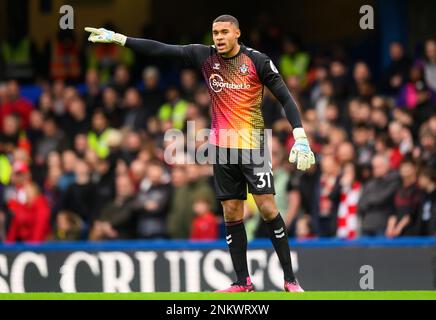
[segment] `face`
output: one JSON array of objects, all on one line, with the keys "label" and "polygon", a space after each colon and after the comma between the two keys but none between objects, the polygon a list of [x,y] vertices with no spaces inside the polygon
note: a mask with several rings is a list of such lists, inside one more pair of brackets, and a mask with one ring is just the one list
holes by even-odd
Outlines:
[{"label": "face", "polygon": [[239,38],[241,33],[239,29],[233,23],[229,22],[215,22],[212,27],[212,32],[214,44],[219,54],[225,55],[231,52],[237,44]]},{"label": "face", "polygon": [[41,129],[44,121],[42,113],[38,110],[33,110],[30,115],[30,124],[33,129]]},{"label": "face", "polygon": [[88,86],[98,86],[99,84],[99,76],[97,71],[92,69],[88,71],[86,75],[86,82]]},{"label": "face", "polygon": [[358,63],[355,65],[354,72],[354,77],[356,81],[363,81],[367,80],[370,76],[369,70],[367,65],[364,63]]},{"label": "face", "polygon": [[100,131],[106,128],[107,124],[106,122],[106,118],[100,113],[96,113],[93,118],[92,120],[94,129],[98,131]]},{"label": "face", "polygon": [[136,89],[131,88],[126,92],[125,99],[125,106],[131,108],[140,107],[141,105],[141,99],[139,93]]},{"label": "face", "polygon": [[337,166],[335,159],[333,156],[324,156],[321,162],[322,171],[327,174],[334,174],[336,170]]},{"label": "face", "polygon": [[193,209],[196,214],[199,215],[200,215],[209,211],[209,206],[207,202],[205,201],[196,201],[193,205]]},{"label": "face", "polygon": [[352,161],[354,157],[354,148],[352,144],[350,143],[342,143],[339,147],[337,151],[337,157],[341,163],[347,162],[348,161]]},{"label": "face", "polygon": [[133,185],[131,180],[130,179],[127,175],[121,175],[117,177],[116,182],[116,186],[117,194],[122,197],[128,197],[132,195],[134,191]]},{"label": "face", "polygon": [[400,60],[403,56],[403,49],[401,45],[402,44],[396,43],[392,43],[390,47],[390,53],[391,59],[395,61]]},{"label": "face", "polygon": [[436,59],[436,41],[431,40],[426,42],[425,50],[426,54],[429,59]]},{"label": "face", "polygon": [[388,173],[389,169],[389,163],[387,159],[381,156],[378,156],[374,158],[372,162],[373,174],[374,177],[382,177],[386,175]]},{"label": "face", "polygon": [[85,161],[78,161],[80,162],[76,162],[75,171],[76,176],[87,177],[88,177],[90,169],[89,168],[89,167]]},{"label": "face", "polygon": [[132,177],[136,183],[137,182],[138,182],[144,178],[146,171],[145,163],[141,161],[137,160],[136,160],[131,163],[130,171],[131,170]]},{"label": "face", "polygon": [[417,176],[416,175],[416,171],[415,166],[411,163],[406,163],[408,162],[401,164],[399,172],[400,172],[400,176],[404,179]]},{"label": "face", "polygon": [[431,182],[430,178],[424,174],[420,174],[419,176],[418,183],[419,187],[423,189],[426,189]]},{"label": "face", "polygon": [[74,166],[77,159],[77,158],[74,152],[70,151],[65,151],[62,155],[62,159],[63,167],[66,172],[71,172],[74,170]]},{"label": "face", "polygon": [[114,105],[117,101],[118,98],[117,95],[116,91],[112,88],[109,87],[105,89],[103,93],[103,100],[105,105],[108,106],[108,105],[110,106]]},{"label": "face", "polygon": [[396,143],[400,143],[402,139],[402,135],[401,134],[402,130],[402,126],[398,123],[394,122],[389,125],[389,134],[392,140]]},{"label": "face", "polygon": [[74,99],[70,105],[69,111],[72,116],[76,118],[80,118],[86,115],[85,108],[86,108],[82,100],[78,99]]},{"label": "face", "polygon": [[182,186],[184,183],[185,185],[186,179],[187,179],[186,174],[183,168],[177,168],[177,167],[173,169],[171,173],[172,181],[173,185],[177,187],[178,186]]},{"label": "face", "polygon": [[18,119],[13,116],[8,116],[4,118],[3,123],[4,133],[8,135],[13,135],[17,133],[19,129],[19,123]]},{"label": "face", "polygon": [[125,145],[127,150],[132,151],[134,152],[139,150],[141,146],[141,138],[139,134],[135,132],[131,132],[131,134],[130,132],[126,138],[125,143]]},{"label": "face", "polygon": [[160,182],[163,174],[163,168],[159,165],[150,165],[148,169],[147,170],[147,175],[152,184],[156,184]]}]

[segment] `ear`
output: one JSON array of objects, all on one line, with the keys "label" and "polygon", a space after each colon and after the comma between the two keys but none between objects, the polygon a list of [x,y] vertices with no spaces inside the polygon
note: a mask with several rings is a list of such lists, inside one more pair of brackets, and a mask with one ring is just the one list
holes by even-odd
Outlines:
[{"label": "ear", "polygon": [[236,38],[239,39],[241,35],[241,30],[238,28],[236,31]]}]

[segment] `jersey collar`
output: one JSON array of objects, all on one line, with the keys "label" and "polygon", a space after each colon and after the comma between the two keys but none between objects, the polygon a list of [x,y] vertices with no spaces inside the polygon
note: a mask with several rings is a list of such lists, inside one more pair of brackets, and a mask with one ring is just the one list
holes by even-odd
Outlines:
[{"label": "jersey collar", "polygon": [[220,57],[225,60],[230,60],[238,57],[245,49],[245,45],[243,43],[239,43],[240,47],[240,48],[237,54],[232,57],[227,57],[229,58],[223,57],[221,54]]}]

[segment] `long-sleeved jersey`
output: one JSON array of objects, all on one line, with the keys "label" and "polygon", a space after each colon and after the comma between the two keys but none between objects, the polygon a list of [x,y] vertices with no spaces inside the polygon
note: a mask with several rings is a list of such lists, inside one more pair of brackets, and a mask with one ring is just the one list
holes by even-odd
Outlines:
[{"label": "long-sleeved jersey", "polygon": [[211,98],[212,118],[211,131],[208,142],[221,147],[244,149],[254,149],[262,146],[264,125],[261,109],[264,85],[267,86],[284,107],[285,113],[293,128],[301,127],[301,121],[298,108],[277,69],[268,56],[241,44],[238,54],[230,58],[223,58],[217,51],[215,47],[195,44],[182,46],[169,45],[146,39],[127,38],[126,46],[150,56],[176,58],[183,61],[186,65],[200,69],[208,87]]}]

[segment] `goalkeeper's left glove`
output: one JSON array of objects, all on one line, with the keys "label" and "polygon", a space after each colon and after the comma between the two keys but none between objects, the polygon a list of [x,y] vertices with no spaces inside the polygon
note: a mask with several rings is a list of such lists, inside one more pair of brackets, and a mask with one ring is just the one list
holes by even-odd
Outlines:
[{"label": "goalkeeper's left glove", "polygon": [[289,157],[289,162],[293,163],[297,162],[297,169],[304,171],[310,168],[311,165],[315,164],[315,160],[314,153],[311,151],[307,137],[303,128],[296,128],[293,130],[293,134],[295,142],[291,150]]},{"label": "goalkeeper's left glove", "polygon": [[107,30],[103,28],[98,28],[86,27],[85,30],[86,31],[91,33],[88,39],[90,41],[94,43],[115,43],[119,45],[124,46],[126,42],[127,37],[124,35],[117,33],[113,31]]}]

